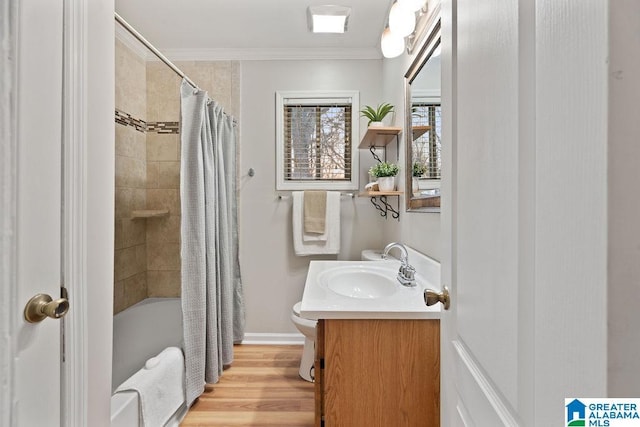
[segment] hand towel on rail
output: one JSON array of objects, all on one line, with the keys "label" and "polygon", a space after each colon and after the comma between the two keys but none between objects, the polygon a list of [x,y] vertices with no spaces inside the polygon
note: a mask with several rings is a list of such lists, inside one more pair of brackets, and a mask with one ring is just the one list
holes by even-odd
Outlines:
[{"label": "hand towel on rail", "polygon": [[304,207],[303,205],[304,228],[304,233],[318,235],[325,234],[325,228],[327,211],[326,207],[327,191],[304,191],[303,197]]},{"label": "hand towel on rail", "polygon": [[148,360],[145,366],[124,382],[117,388],[116,392],[132,390],[139,394],[140,402],[140,425],[148,427],[155,427],[164,426],[176,411],[183,405],[185,400],[184,385],[184,373],[185,369],[183,351],[176,347],[167,347],[155,357]]},{"label": "hand towel on rail", "polygon": [[304,194],[300,191],[292,192],[293,203],[292,222],[294,249],[296,255],[301,256],[324,254],[338,254],[340,249],[340,192],[327,192],[325,231],[326,236],[325,240],[320,240],[324,235],[318,235],[315,240],[305,240],[304,236],[303,219],[303,200]]}]

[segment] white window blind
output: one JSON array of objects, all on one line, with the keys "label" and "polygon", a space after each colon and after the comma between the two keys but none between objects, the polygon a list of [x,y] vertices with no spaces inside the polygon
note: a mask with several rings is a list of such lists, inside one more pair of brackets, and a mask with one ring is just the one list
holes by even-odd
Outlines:
[{"label": "white window blind", "polygon": [[306,93],[285,93],[279,92],[277,105],[278,113],[278,189],[357,189],[357,162],[353,153],[354,128],[353,124],[358,118],[353,112],[358,110],[357,98],[357,93],[351,93],[347,96],[334,94]]}]

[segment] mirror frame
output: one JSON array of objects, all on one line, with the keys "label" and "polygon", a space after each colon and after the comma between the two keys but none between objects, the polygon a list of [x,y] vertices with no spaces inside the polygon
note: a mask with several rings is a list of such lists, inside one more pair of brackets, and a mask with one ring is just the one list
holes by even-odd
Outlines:
[{"label": "mirror frame", "polygon": [[441,20],[439,16],[433,23],[428,33],[428,36],[405,75],[405,156],[405,190],[406,212],[440,213],[441,207],[417,207],[412,204],[413,199],[412,194],[412,163],[413,159],[412,152],[413,143],[412,118],[411,84],[441,42]]}]

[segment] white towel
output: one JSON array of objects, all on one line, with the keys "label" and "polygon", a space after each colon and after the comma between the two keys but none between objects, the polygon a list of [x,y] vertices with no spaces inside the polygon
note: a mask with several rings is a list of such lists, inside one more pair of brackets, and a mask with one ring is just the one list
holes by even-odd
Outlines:
[{"label": "white towel", "polygon": [[305,235],[304,231],[303,202],[304,193],[301,191],[292,192],[293,204],[292,221],[294,250],[296,255],[301,256],[324,254],[338,254],[340,249],[340,192],[327,192],[326,210],[325,233],[318,235]]},{"label": "white towel", "polygon": [[116,392],[132,390],[138,392],[140,400],[140,425],[150,427],[159,427],[164,426],[174,413],[183,405],[185,400],[184,385],[184,357],[181,349],[174,347],[168,347],[157,356],[148,360],[144,367],[124,382],[117,388]]}]

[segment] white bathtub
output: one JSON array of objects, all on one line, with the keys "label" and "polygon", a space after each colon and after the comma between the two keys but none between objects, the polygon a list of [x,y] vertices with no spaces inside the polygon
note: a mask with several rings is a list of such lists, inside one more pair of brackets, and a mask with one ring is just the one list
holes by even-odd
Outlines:
[{"label": "white bathtub", "polygon": [[[182,325],[181,302],[180,298],[148,298],[125,310],[115,315],[113,322],[113,371],[112,390],[144,366],[146,360],[157,355],[164,349],[170,346],[181,347],[182,339]],[[111,401],[111,426],[138,427],[138,397],[136,392],[126,392],[113,395]]]}]

